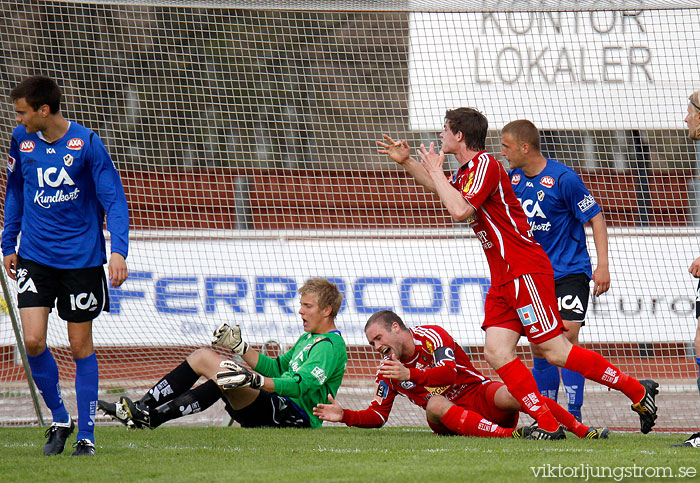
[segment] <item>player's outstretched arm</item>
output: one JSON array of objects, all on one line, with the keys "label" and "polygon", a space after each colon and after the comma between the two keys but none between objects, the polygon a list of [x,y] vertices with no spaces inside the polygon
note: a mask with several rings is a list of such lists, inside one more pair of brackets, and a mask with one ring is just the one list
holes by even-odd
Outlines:
[{"label": "player's outstretched arm", "polygon": [[435,185],[431,177],[420,162],[410,156],[410,148],[406,140],[394,141],[388,134],[383,134],[384,141],[377,141],[378,149],[378,154],[385,154],[398,164],[402,165],[411,176],[420,184],[430,191],[436,193]]},{"label": "player's outstretched arm", "polygon": [[7,274],[11,279],[16,280],[17,254],[13,253],[4,257],[3,264]]},{"label": "player's outstretched arm", "polygon": [[597,263],[593,275],[594,287],[593,292],[594,296],[600,296],[609,290],[611,279],[609,270],[608,251],[608,237],[606,224],[602,213],[597,213],[589,222],[592,226],[594,242],[596,248],[597,258]]},{"label": "player's outstretched arm", "polygon": [[328,394],[328,399],[331,404],[318,404],[313,409],[313,414],[321,420],[335,422],[341,422],[343,418],[344,408],[333,398],[332,394]]}]

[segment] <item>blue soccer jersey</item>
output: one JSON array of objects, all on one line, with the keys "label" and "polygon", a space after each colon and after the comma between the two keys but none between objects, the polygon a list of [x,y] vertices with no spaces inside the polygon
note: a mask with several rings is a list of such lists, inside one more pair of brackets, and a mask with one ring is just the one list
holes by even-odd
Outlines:
[{"label": "blue soccer jersey", "polygon": [[585,273],[592,278],[592,270],[590,257],[587,251],[584,224],[599,213],[601,209],[576,172],[563,164],[548,158],[546,166],[540,174],[531,178],[527,177],[520,168],[512,169],[509,174],[514,191],[527,216],[535,238],[543,247],[553,266],[555,279],[571,274]]},{"label": "blue soccer jersey", "polygon": [[15,252],[19,233],[21,232],[19,255],[44,265],[64,269],[82,268],[99,266],[107,262],[103,224],[106,212],[108,229],[111,235],[111,251],[119,253],[126,258],[128,251],[129,218],[125,193],[118,173],[102,141],[95,133],[72,121],[67,132],[61,139],[51,143],[44,140],[40,132],[28,134],[24,126],[15,127],[11,140],[5,208],[5,222],[2,237],[2,250],[4,257]]}]

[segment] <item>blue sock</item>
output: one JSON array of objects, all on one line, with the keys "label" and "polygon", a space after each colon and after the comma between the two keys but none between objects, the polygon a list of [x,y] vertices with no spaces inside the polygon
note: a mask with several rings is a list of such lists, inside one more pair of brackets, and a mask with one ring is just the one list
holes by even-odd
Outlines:
[{"label": "blue sock", "polygon": [[558,367],[551,365],[545,358],[533,358],[534,367],[533,368],[532,373],[536,381],[539,392],[544,396],[556,401],[559,387],[560,376]]},{"label": "blue sock", "polygon": [[99,376],[98,373],[98,364],[94,351],[91,355],[82,359],[75,359],[76,369],[75,383],[78,413],[78,429],[77,440],[87,439],[94,443],[94,425],[97,405]]},{"label": "blue sock", "polygon": [[47,347],[42,353],[36,356],[27,355],[28,360],[34,381],[45,403],[52,413],[53,422],[62,423],[67,423],[69,420],[69,415],[61,397],[58,368],[54,358],[51,352]]},{"label": "blue sock", "polygon": [[581,411],[581,407],[583,403],[585,379],[584,376],[576,372],[563,368],[561,370],[561,378],[567,395],[568,409],[569,412],[580,420],[582,419]]},{"label": "blue sock", "polygon": [[700,357],[696,357],[696,362],[698,365],[700,369]]}]

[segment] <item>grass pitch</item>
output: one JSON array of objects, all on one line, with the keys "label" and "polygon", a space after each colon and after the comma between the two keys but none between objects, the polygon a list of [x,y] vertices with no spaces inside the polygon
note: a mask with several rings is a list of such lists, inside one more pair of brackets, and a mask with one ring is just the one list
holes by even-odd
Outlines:
[{"label": "grass pitch", "polygon": [[0,428],[0,473],[2,481],[156,481],[172,482],[187,481],[369,481],[373,482],[420,481],[527,481],[559,479],[566,481],[700,481],[700,450],[693,448],[672,448],[671,444],[682,442],[685,437],[675,434],[611,434],[611,439],[596,441],[580,440],[570,435],[566,441],[548,442],[435,436],[429,430],[420,428],[387,428],[378,430],[332,427],[313,430],[278,429],[245,429],[234,427],[166,427],[151,431],[128,431],[122,427],[98,427],[97,432],[97,453],[95,457],[72,458],[70,443],[62,455],[45,458],[42,453],[44,428]]}]

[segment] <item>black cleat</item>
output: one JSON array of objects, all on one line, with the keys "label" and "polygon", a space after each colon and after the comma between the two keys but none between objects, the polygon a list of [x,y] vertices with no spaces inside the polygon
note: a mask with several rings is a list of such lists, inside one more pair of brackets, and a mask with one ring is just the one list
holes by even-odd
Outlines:
[{"label": "black cleat", "polygon": [[148,410],[142,409],[138,404],[133,402],[129,397],[120,397],[120,403],[126,412],[128,418],[132,421],[136,428],[142,429],[145,428],[150,428],[150,419]]},{"label": "black cleat", "polygon": [[609,435],[609,429],[605,427],[601,428],[589,427],[589,428],[584,437],[584,439],[608,439]]},{"label": "black cleat", "polygon": [[641,401],[631,406],[632,410],[639,414],[641,430],[643,434],[649,433],[654,426],[657,418],[657,408],[655,402],[655,397],[658,393],[659,384],[652,380],[639,380],[645,390],[645,394]]},{"label": "black cleat", "polygon": [[531,433],[524,439],[532,440],[536,440],[540,439],[545,440],[562,440],[566,439],[566,433],[561,425],[556,431],[551,432],[540,429],[539,427],[532,430]]},{"label": "black cleat", "polygon": [[673,447],[689,447],[700,448],[700,432],[697,432],[690,436],[687,440],[680,444],[677,444],[671,446]]},{"label": "black cleat", "polygon": [[57,455],[63,452],[68,437],[75,430],[75,423],[71,420],[67,423],[54,423],[46,430],[45,435],[48,439],[44,446],[44,455]]},{"label": "black cleat", "polygon": [[111,403],[102,400],[98,400],[98,409],[102,411],[105,414],[109,416],[114,420],[124,424],[129,429],[135,429],[135,423],[130,418],[124,406],[121,402]]},{"label": "black cleat", "polygon": [[82,439],[74,443],[73,447],[76,448],[72,455],[73,456],[91,456],[95,455],[95,446],[90,440],[86,439]]},{"label": "black cleat", "polygon": [[528,437],[532,432],[535,429],[531,426],[525,426],[518,428],[514,429],[513,433],[512,433],[511,437],[515,439],[528,439]]}]

